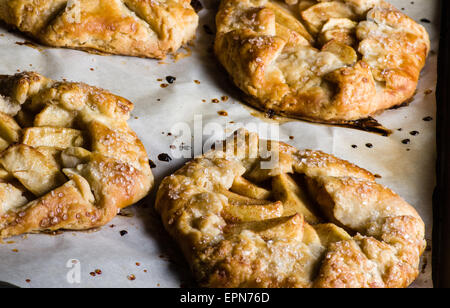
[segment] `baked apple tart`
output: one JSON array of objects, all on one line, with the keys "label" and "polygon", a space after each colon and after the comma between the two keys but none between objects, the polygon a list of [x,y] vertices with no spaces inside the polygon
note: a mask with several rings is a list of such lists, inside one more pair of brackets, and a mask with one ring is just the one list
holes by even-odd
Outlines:
[{"label": "baked apple tart", "polygon": [[299,0],[272,1],[266,0],[222,0],[217,17],[217,34],[215,42],[215,53],[236,84],[244,93],[245,100],[254,107],[280,115],[316,122],[340,124],[367,118],[385,110],[405,103],[414,95],[421,71],[425,64],[430,47],[430,41],[426,29],[384,0]]},{"label": "baked apple tart", "polygon": [[141,142],[127,123],[133,104],[104,90],[79,83],[56,82],[35,73],[23,73],[13,76],[0,76],[0,239],[22,234],[63,229],[72,230],[83,230],[103,226],[115,217],[119,210],[135,203],[147,195],[153,183],[153,179],[147,154]]},{"label": "baked apple tart", "polygon": [[56,47],[63,47],[131,56],[154,58],[164,58],[168,53],[176,51],[184,44],[193,39],[198,23],[198,16],[190,4],[190,0],[0,0],[0,19],[44,44]]},{"label": "baked apple tart", "polygon": [[[312,287],[327,288],[331,287],[366,288],[397,288],[409,286],[418,275],[420,257],[426,246],[424,238],[424,223],[414,208],[389,189],[377,183],[373,174],[352,164],[321,152],[306,150],[299,150],[280,142],[259,140],[257,135],[238,130],[220,149],[216,148],[190,162],[174,174],[164,179],[157,194],[156,209],[161,215],[165,227],[181,248],[201,286],[233,288],[238,287],[282,287],[305,288]],[[276,156],[278,162],[268,170],[264,164]],[[262,149],[270,149],[271,158]]]}]

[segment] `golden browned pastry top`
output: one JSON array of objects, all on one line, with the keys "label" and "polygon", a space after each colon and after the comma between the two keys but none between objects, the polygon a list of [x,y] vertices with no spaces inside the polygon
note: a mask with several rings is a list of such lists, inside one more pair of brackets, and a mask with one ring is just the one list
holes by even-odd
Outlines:
[{"label": "golden browned pastry top", "polygon": [[429,36],[423,27],[383,0],[342,0],[336,1],[314,0],[288,1],[250,0],[222,0],[217,19],[217,33],[215,45],[215,53],[238,87],[244,91],[247,102],[261,109],[273,111],[278,114],[319,122],[341,123],[366,118],[379,112],[403,103],[413,96],[430,47]]},{"label": "golden browned pastry top", "polygon": [[104,90],[79,83],[56,82],[35,73],[22,73],[14,76],[0,76],[0,239],[25,233],[63,229],[82,230],[102,226],[115,217],[120,209],[131,205],[146,196],[153,184],[153,179],[147,154],[140,140],[127,124],[133,104],[122,98],[111,94]]},{"label": "golden browned pastry top", "polygon": [[174,52],[194,37],[198,22],[198,17],[190,4],[190,0],[0,0],[0,19],[49,46],[73,48],[87,50],[95,50],[108,53],[153,58],[163,58],[170,52]]},{"label": "golden browned pastry top", "polygon": [[[195,159],[174,174],[164,179],[157,194],[156,206],[168,231],[181,247],[199,283],[207,287],[360,287],[368,288],[383,287],[408,287],[418,275],[420,257],[425,248],[424,223],[413,207],[389,189],[377,184],[372,174],[352,164],[321,152],[298,150],[283,143],[259,140],[257,135],[239,131],[221,149],[217,147],[203,156]],[[269,157],[275,157],[278,162],[268,169]]]}]

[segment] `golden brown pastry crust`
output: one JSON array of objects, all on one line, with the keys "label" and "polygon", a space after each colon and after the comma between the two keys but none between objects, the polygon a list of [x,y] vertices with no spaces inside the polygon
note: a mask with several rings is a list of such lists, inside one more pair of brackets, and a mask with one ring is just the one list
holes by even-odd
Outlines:
[{"label": "golden brown pastry crust", "polygon": [[83,230],[103,226],[117,215],[119,210],[135,203],[147,195],[153,184],[153,178],[144,146],[127,123],[134,104],[104,90],[80,83],[56,82],[35,73],[23,73],[13,76],[0,76],[0,239],[20,234],[63,229],[70,230]]},{"label": "golden brown pastry crust", "polygon": [[169,52],[174,52],[193,38],[198,24],[198,16],[190,5],[190,0],[0,0],[0,19],[44,43],[48,46],[73,48],[87,50],[95,50],[106,53],[163,59]]},{"label": "golden brown pastry crust", "polygon": [[222,0],[216,20],[218,30],[215,43],[215,53],[238,87],[244,92],[247,102],[260,109],[273,111],[278,114],[317,122],[340,123],[366,118],[379,112],[403,103],[413,96],[430,47],[429,36],[423,27],[383,0],[379,0],[299,1],[285,1],[291,5],[283,5],[282,1],[256,0]]},{"label": "golden brown pastry crust", "polygon": [[224,149],[216,149],[190,162],[174,174],[164,179],[157,194],[156,207],[167,230],[180,246],[200,284],[206,287],[294,287],[298,288],[315,287],[387,287],[392,288],[409,286],[418,275],[419,259],[425,248],[424,223],[412,206],[390,190],[376,183],[373,174],[352,164],[321,152],[305,150],[301,151],[283,143],[269,141],[267,147],[279,155],[279,164],[268,170],[261,169],[262,162],[260,145],[265,143],[255,134],[240,131],[230,138]]}]

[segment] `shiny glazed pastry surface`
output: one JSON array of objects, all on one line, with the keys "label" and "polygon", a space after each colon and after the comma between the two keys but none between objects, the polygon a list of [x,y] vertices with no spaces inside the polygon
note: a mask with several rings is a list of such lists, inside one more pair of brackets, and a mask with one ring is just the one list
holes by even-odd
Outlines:
[{"label": "shiny glazed pastry surface", "polygon": [[164,58],[168,53],[176,51],[184,44],[193,39],[198,23],[198,17],[191,5],[189,0],[0,0],[0,19],[32,37],[49,46],[71,48],[115,54],[153,58]]},{"label": "shiny glazed pastry surface", "polygon": [[[321,152],[296,149],[286,144],[273,141],[260,140],[257,135],[239,130],[221,149],[217,147],[203,156],[194,159],[174,174],[164,179],[157,194],[156,209],[161,215],[165,227],[181,248],[201,286],[232,288],[238,287],[349,288],[399,288],[409,286],[418,275],[420,257],[426,246],[424,238],[425,227],[421,218],[413,207],[389,189],[377,183],[373,174],[350,163]],[[268,154],[275,159],[275,164],[267,165],[270,161]]]},{"label": "shiny glazed pastry surface", "polygon": [[420,73],[424,66],[430,47],[429,37],[424,27],[420,25],[384,0],[352,0],[330,1],[291,0],[281,1],[257,0],[222,0],[217,17],[217,33],[214,52],[235,83],[244,93],[245,101],[260,109],[282,115],[311,121],[340,124],[365,118],[408,101],[415,93]]},{"label": "shiny glazed pastry surface", "polygon": [[103,226],[115,217],[119,210],[135,203],[146,196],[153,184],[153,179],[146,150],[137,136],[126,124],[134,104],[104,90],[80,83],[56,82],[35,73],[23,73],[13,76],[0,76],[0,239],[21,234],[64,229],[69,230],[83,230]]}]

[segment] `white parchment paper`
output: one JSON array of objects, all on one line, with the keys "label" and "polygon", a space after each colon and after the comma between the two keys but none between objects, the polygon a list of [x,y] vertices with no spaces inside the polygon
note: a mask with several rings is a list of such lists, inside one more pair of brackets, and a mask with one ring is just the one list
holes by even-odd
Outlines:
[{"label": "white parchment paper", "polygon": [[[13,74],[22,70],[35,71],[57,80],[64,78],[73,81],[80,81],[107,89],[132,101],[135,105],[130,124],[144,142],[150,157],[158,166],[153,170],[158,184],[164,176],[168,175],[184,163],[186,159],[175,159],[170,162],[158,161],[158,154],[171,153],[170,145],[176,140],[176,135],[170,133],[178,123],[185,123],[193,129],[194,117],[202,114],[203,125],[218,123],[223,126],[230,123],[264,123],[268,125],[280,125],[281,140],[300,148],[322,150],[348,160],[381,176],[380,182],[390,187],[418,209],[426,224],[428,241],[431,246],[432,222],[432,195],[435,185],[436,136],[435,121],[422,121],[426,117],[435,118],[436,107],[434,94],[437,75],[437,53],[439,41],[439,12],[437,0],[397,0],[391,2],[425,25],[432,38],[432,50],[412,104],[408,107],[386,112],[376,119],[396,132],[389,138],[351,129],[318,125],[297,121],[270,121],[254,116],[257,112],[240,104],[238,92],[218,65],[211,52],[214,36],[205,31],[204,24],[213,29],[218,0],[202,0],[205,8],[200,12],[201,20],[196,42],[190,47],[191,55],[175,61],[171,56],[162,61],[115,56],[102,56],[71,50],[32,47],[16,44],[27,39],[0,27],[0,74]],[[31,235],[13,238],[0,245],[0,280],[24,287],[177,287],[194,285],[187,266],[176,247],[167,235],[153,209],[156,186],[151,195],[131,209],[132,217],[118,217],[107,226],[95,232],[68,232],[58,235]],[[425,253],[421,274],[414,286],[431,287],[431,251]],[[177,81],[165,88],[161,88],[166,76],[175,76]],[[406,138],[412,141],[407,146],[401,142]],[[218,111],[226,111],[227,116],[219,116]],[[230,100],[222,101],[221,96],[228,96]],[[418,131],[420,135],[412,136],[411,131]],[[218,99],[220,103],[212,103],[212,99]],[[121,230],[129,232],[121,237]],[[130,280],[129,275],[134,275],[136,280]],[[102,274],[90,275],[97,270]],[[81,276],[75,275],[79,268]],[[365,147],[370,142],[373,148]],[[78,260],[76,266],[71,260]]]}]

